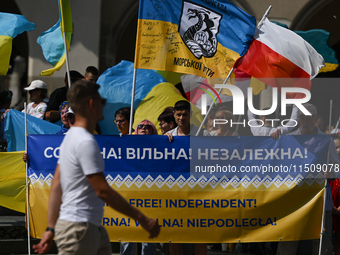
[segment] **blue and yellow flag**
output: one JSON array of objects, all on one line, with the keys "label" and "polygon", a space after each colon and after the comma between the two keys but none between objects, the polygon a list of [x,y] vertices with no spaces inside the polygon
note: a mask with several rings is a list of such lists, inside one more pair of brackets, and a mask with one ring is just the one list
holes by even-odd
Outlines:
[{"label": "blue and yellow flag", "polygon": [[17,35],[22,33],[26,31],[31,31],[37,28],[35,24],[28,21],[24,16],[8,13],[4,13],[0,12],[0,75],[6,75],[8,70],[12,48],[12,41]]},{"label": "blue and yellow flag", "polygon": [[0,152],[0,206],[24,213],[25,211],[25,195],[26,181],[25,164],[22,158],[23,151],[16,152]]},{"label": "blue and yellow flag", "polygon": [[324,30],[320,29],[312,29],[314,30],[302,31],[294,31],[299,35],[305,40],[320,54],[321,54],[325,61],[325,66],[320,69],[319,73],[322,72],[330,72],[335,70],[338,68],[339,64],[338,60],[337,60],[335,51],[328,45],[328,41],[330,34],[330,33]]},{"label": "blue and yellow flag", "polygon": [[71,36],[73,32],[72,22],[72,18],[70,4],[69,0],[58,0],[59,4],[59,11],[60,17],[57,23],[53,27],[48,30],[44,32],[38,37],[37,42],[42,48],[45,59],[54,67],[50,69],[42,71],[41,76],[51,76],[56,71],[60,70],[66,60],[64,40],[63,31],[66,35],[67,53],[69,50],[71,40]]},{"label": "blue and yellow flag", "polygon": [[256,26],[256,22],[254,17],[249,15],[228,1],[221,1],[193,0],[189,1],[181,0],[167,0],[156,2],[149,0],[141,0],[140,4],[135,59],[135,67],[138,68],[169,71],[192,74],[207,78],[225,78],[228,74],[234,63],[239,57],[245,54],[252,40]]}]

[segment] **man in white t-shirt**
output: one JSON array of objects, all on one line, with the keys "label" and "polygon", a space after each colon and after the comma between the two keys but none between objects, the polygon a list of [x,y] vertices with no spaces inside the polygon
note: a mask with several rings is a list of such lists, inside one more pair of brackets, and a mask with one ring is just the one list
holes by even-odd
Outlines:
[{"label": "man in white t-shirt", "polygon": [[119,212],[139,221],[142,227],[148,231],[151,238],[158,236],[160,229],[156,221],[145,216],[137,209],[131,206],[128,202],[109,186],[105,179],[104,173],[104,163],[98,145],[92,134],[98,121],[103,119],[103,110],[106,100],[100,97],[98,91],[99,85],[89,81],[81,80],[76,83],[68,92],[67,96],[77,120],[67,133],[60,147],[60,155],[51,187],[48,205],[48,217],[47,228],[39,244],[33,246],[35,252],[44,253],[49,250],[53,242],[54,231],[57,246],[60,254],[111,254],[111,247],[107,232],[101,225],[103,214],[103,201]]}]

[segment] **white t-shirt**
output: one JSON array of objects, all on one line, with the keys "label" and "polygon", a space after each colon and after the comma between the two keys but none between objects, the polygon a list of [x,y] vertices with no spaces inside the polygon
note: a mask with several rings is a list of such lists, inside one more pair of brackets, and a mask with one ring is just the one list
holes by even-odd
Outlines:
[{"label": "white t-shirt", "polygon": [[[192,124],[190,124],[190,131],[189,135],[192,136],[196,136],[196,134],[199,128]],[[207,130],[203,129],[201,129],[199,136],[211,136],[209,132]],[[178,136],[178,125],[177,127],[167,132],[168,133],[172,134],[174,136]]]},{"label": "white t-shirt", "polygon": [[104,162],[97,143],[93,135],[89,133],[86,129],[79,127],[71,127],[65,136],[60,147],[60,157],[58,161],[60,168],[60,179],[62,191],[62,201],[59,218],[70,222],[89,222],[97,226],[101,225],[103,214],[103,201],[96,195],[95,191],[87,179],[86,175],[104,172]]},{"label": "white t-shirt", "polygon": [[[27,105],[27,114],[38,118],[43,119],[45,113],[47,108],[47,104],[44,102],[39,103],[36,107],[33,108],[33,106],[34,102],[32,102]],[[25,109],[21,111],[24,113],[25,111]]]}]

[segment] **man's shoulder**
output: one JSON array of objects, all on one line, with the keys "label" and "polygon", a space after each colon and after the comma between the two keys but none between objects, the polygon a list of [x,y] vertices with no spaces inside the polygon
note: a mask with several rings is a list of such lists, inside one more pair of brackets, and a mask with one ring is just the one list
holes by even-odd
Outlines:
[{"label": "man's shoulder", "polygon": [[174,135],[177,135],[178,134],[177,129],[178,131],[178,127],[177,127],[173,129],[168,131],[167,133]]},{"label": "man's shoulder", "polygon": [[53,95],[63,94],[67,93],[67,88],[65,87],[61,87],[56,89],[51,93],[51,98],[52,96]]}]

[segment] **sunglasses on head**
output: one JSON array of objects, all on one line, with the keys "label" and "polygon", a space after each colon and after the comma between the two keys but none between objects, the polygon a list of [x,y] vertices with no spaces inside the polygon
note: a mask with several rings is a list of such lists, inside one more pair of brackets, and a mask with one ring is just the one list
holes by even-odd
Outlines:
[{"label": "sunglasses on head", "polygon": [[141,124],[137,125],[138,130],[139,129],[143,129],[143,127],[148,130],[152,128],[152,126],[147,124]]}]

